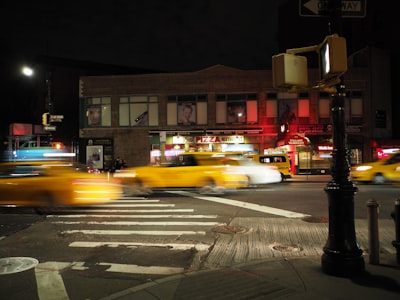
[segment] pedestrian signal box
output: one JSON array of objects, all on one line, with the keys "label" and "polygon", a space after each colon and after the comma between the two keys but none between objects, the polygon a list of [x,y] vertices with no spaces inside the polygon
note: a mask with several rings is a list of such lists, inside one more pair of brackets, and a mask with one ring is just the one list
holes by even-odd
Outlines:
[{"label": "pedestrian signal box", "polygon": [[347,72],[347,57],[346,40],[344,37],[340,37],[336,34],[325,37],[327,38],[321,43],[319,48],[320,74],[321,80],[328,80],[333,78],[338,77]]},{"label": "pedestrian signal box", "polygon": [[283,53],[272,56],[272,63],[273,85],[276,88],[290,88],[294,86],[297,87],[308,87],[308,80],[307,59],[305,56],[301,56],[293,54],[286,53]]}]

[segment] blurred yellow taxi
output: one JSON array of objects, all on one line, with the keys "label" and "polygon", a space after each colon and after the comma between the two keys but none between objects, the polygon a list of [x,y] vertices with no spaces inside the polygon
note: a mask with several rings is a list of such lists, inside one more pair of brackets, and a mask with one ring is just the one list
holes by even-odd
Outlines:
[{"label": "blurred yellow taxi", "polygon": [[351,168],[350,177],[352,181],[362,183],[384,184],[390,182],[400,182],[400,152],[396,152],[385,158],[372,162],[356,165]]},{"label": "blurred yellow taxi", "polygon": [[125,193],[151,193],[154,188],[197,188],[199,192],[204,194],[213,193],[222,193],[228,189],[236,189],[249,186],[248,177],[242,172],[223,164],[220,157],[215,157],[203,152],[186,152],[179,155],[169,163],[157,166],[145,166],[125,168],[114,173],[114,177],[120,179],[125,188]]},{"label": "blurred yellow taxi", "polygon": [[16,162],[8,162],[0,163],[0,206],[54,207],[100,204],[106,203],[117,199],[122,196],[122,187],[117,180],[105,174],[94,174],[88,172],[86,166],[79,164],[60,161],[20,161]]}]

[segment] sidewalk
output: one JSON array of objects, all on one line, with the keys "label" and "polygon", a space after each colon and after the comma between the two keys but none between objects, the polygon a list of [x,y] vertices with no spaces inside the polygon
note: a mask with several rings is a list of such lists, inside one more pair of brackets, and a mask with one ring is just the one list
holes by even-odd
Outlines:
[{"label": "sidewalk", "polygon": [[332,299],[350,300],[359,299],[367,300],[372,299],[398,300],[400,296],[400,267],[395,265],[395,257],[389,256],[380,261],[387,261],[378,265],[366,264],[366,272],[360,275],[349,278],[331,276],[321,272],[321,257],[315,257],[287,258],[271,259],[253,262],[215,270],[207,270],[168,277],[120,292],[102,299],[135,300],[170,300],[205,299],[209,300],[232,299]]},{"label": "sidewalk", "polygon": [[101,299],[106,300],[116,299],[121,300],[176,300],[199,299],[216,300],[257,299],[338,299],[342,300],[359,298],[365,300],[374,299],[400,299],[400,265],[396,260],[396,251],[391,243],[395,236],[392,220],[383,220],[380,224],[380,255],[378,264],[370,264],[368,252],[363,249],[368,249],[368,234],[366,220],[355,220],[357,239],[364,256],[365,272],[356,276],[348,277],[338,277],[322,272],[321,258],[328,233],[328,223],[309,223],[298,219],[278,218],[234,218],[232,225],[253,229],[243,234],[221,234],[211,252],[204,254],[205,260],[200,271],[193,271],[168,277],[128,289]]}]

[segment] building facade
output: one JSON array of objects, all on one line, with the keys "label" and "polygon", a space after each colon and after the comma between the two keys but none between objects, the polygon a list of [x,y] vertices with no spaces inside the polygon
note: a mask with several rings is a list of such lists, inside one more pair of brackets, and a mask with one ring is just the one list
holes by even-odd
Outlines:
[{"label": "building facade", "polygon": [[[242,70],[220,65],[216,65],[196,72],[109,76],[89,76],[80,78],[80,130],[79,135],[80,143],[79,160],[83,162],[94,158],[98,168],[105,170],[112,168],[112,162],[118,157],[125,160],[129,166],[163,163],[181,151],[233,151],[257,153],[261,154],[274,151],[284,151],[290,156],[294,172],[300,174],[314,174],[329,173],[332,149],[332,123],[330,117],[331,93],[315,89],[298,92],[281,91],[274,88],[271,70]],[[371,145],[374,140],[378,144],[380,138],[391,138],[391,119],[390,76],[383,66],[371,70],[370,59],[360,67],[351,61],[359,56],[350,58],[350,68],[343,78],[346,88],[345,102],[347,141],[350,152],[350,163],[355,164],[372,159],[375,150]],[[309,83],[318,81],[318,70],[309,70]],[[382,55],[368,51],[360,56]]]}]

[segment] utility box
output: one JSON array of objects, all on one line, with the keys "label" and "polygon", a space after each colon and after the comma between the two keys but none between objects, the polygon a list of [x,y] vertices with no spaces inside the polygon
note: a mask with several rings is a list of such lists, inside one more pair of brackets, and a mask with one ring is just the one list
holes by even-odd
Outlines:
[{"label": "utility box", "polygon": [[273,84],[274,88],[308,87],[308,79],[307,58],[304,56],[300,56],[286,53],[282,53],[272,56],[272,64]]}]

